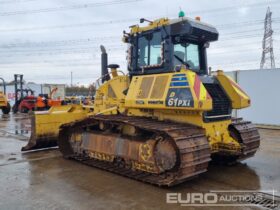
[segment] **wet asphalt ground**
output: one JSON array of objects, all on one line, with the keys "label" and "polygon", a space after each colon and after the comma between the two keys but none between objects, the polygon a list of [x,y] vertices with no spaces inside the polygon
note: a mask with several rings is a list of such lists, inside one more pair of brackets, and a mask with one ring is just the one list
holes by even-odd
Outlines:
[{"label": "wet asphalt ground", "polygon": [[74,161],[63,159],[59,151],[54,149],[29,153],[24,153],[20,152],[21,147],[25,145],[30,135],[31,126],[28,115],[0,116],[0,209],[6,210],[13,209],[82,209],[102,209],[106,210],[113,209],[213,209],[266,209],[260,206],[250,207],[245,205],[238,207],[184,207],[177,203],[167,204],[166,199],[167,193],[180,193],[184,196],[188,193],[209,193],[210,190],[241,190],[273,193],[270,191],[275,190],[277,195],[280,195],[280,130],[260,130],[262,140],[260,149],[254,157],[234,166],[210,165],[208,172],[190,181],[175,187],[169,188],[161,188],[136,181],[94,168],[86,166]]}]

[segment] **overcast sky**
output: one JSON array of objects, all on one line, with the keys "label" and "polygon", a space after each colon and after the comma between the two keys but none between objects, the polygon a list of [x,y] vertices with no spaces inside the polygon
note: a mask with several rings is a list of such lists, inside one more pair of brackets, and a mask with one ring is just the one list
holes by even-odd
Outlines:
[{"label": "overcast sky", "polygon": [[209,23],[217,27],[220,33],[219,41],[211,44],[208,54],[208,62],[213,70],[220,69],[227,71],[239,69],[258,69],[260,64],[263,30],[263,22],[267,8],[271,6],[273,21],[272,26],[274,30],[274,51],[277,67],[280,67],[280,0],[217,0],[213,1],[203,0],[78,0],[0,0],[0,75],[7,81],[12,80],[15,73],[22,73],[27,81],[39,83],[65,83],[70,84],[70,75],[73,71],[74,84],[91,84],[100,76],[100,54],[99,45],[102,44],[106,46],[109,53],[109,63],[119,63],[122,70],[126,71],[126,45],[121,40],[123,30],[127,30],[130,25],[138,24],[141,17],[152,19],[159,17],[166,17],[173,18],[177,17],[180,6],[188,17],[200,16],[202,21]]}]

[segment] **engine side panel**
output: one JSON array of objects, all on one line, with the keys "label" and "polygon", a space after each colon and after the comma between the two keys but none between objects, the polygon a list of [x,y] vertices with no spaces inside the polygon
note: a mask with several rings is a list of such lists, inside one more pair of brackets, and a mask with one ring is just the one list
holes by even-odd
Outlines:
[{"label": "engine side panel", "polygon": [[127,96],[126,95],[125,107],[128,108],[152,109],[187,110],[199,110],[203,111],[212,109],[212,100],[210,96],[206,90],[199,77],[196,73],[188,70],[185,70],[177,73],[155,74],[153,75],[135,76],[132,79]]},{"label": "engine side panel", "polygon": [[119,112],[123,113],[125,111],[123,105],[124,105],[125,95],[125,90],[126,92],[129,86],[129,77],[127,76],[117,76],[111,79],[112,80],[107,81],[103,84],[97,89],[94,104],[94,113],[97,114],[116,114]]}]

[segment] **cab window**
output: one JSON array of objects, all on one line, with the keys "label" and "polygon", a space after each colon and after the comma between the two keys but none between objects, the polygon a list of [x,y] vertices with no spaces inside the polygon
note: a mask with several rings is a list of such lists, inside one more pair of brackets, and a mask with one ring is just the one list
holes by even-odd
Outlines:
[{"label": "cab window", "polygon": [[185,64],[187,68],[194,70],[200,70],[199,53],[199,46],[195,44],[189,43],[178,43],[174,45],[174,66]]},{"label": "cab window", "polygon": [[139,37],[138,42],[138,67],[147,67],[151,66],[158,65],[158,66],[162,64],[162,47],[161,40],[162,40],[161,36],[161,32],[157,32],[155,33],[146,35]]}]

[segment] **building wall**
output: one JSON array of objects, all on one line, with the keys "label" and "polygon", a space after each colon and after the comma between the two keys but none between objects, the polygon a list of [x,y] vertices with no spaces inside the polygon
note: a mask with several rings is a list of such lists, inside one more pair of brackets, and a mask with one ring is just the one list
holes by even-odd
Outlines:
[{"label": "building wall", "polygon": [[253,70],[230,72],[225,73],[230,76],[238,82],[239,84],[250,97],[251,99],[251,107],[238,111],[237,114],[238,117],[242,117],[256,123],[260,124],[275,125],[280,126],[280,93],[279,95],[280,88],[280,69],[275,69],[271,70]]}]

